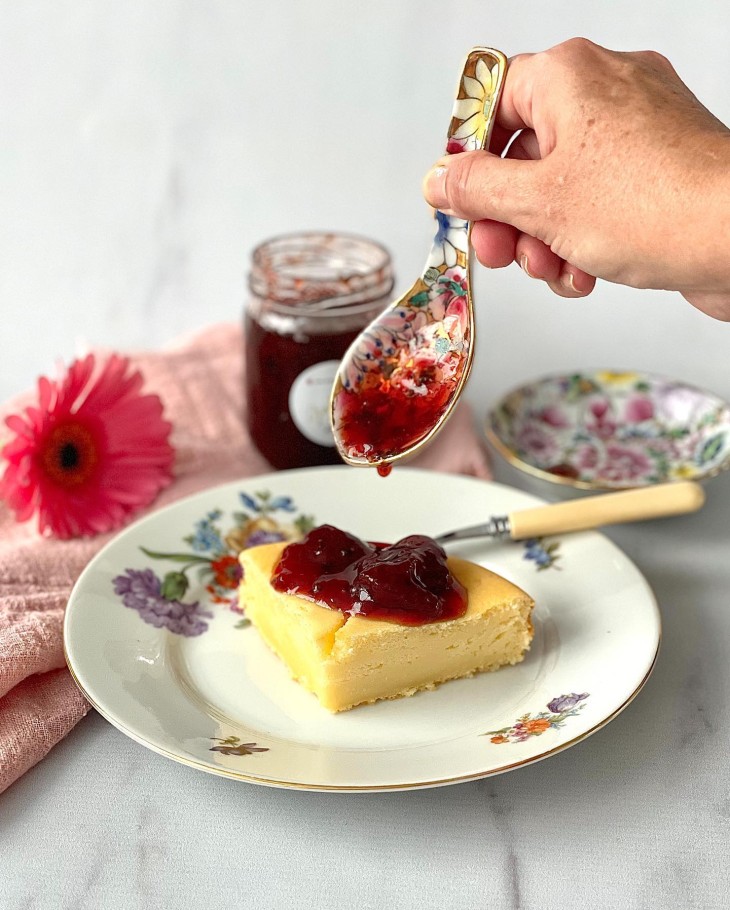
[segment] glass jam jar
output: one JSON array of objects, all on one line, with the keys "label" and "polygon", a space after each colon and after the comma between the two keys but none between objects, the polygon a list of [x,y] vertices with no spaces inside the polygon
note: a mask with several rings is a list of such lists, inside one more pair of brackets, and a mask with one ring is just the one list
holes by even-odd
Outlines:
[{"label": "glass jam jar", "polygon": [[252,440],[263,456],[277,469],[340,463],[328,419],[330,394],[340,359],[360,331],[389,304],[394,281],[390,257],[386,249],[373,241],[350,235],[327,233],[300,233],[269,239],[253,251],[249,283],[251,293],[244,317],[245,361],[247,420]]}]

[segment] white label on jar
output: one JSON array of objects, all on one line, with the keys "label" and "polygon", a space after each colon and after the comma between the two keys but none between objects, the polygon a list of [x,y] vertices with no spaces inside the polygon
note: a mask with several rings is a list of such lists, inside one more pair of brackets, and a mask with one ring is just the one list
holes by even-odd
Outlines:
[{"label": "white label on jar", "polygon": [[290,413],[294,423],[303,436],[317,444],[330,447],[335,445],[330,424],[329,411],[330,395],[339,364],[338,360],[328,360],[312,365],[299,374],[291,387],[288,401]]}]

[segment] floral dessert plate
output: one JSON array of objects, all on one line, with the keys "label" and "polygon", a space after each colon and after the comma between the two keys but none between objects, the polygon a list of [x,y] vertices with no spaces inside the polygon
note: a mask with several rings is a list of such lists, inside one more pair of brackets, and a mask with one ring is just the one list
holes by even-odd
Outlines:
[{"label": "floral dessert plate", "polygon": [[494,447],[515,467],[547,480],[584,489],[615,489],[637,487],[680,479],[705,479],[730,467],[730,406],[715,395],[678,381],[645,373],[598,370],[556,375],[530,382],[506,395],[490,413],[487,424],[487,436]]},{"label": "floral dessert plate", "polygon": [[386,480],[369,471],[330,467],[274,473],[222,486],[187,498],[136,523],[111,541],[84,570],[70,597],[64,627],[67,662],[80,688],[99,712],[126,734],[151,749],[194,768],[257,784],[315,790],[370,791],[426,787],[472,780],[523,766],[561,751],[601,728],[629,704],[647,679],[657,655],[661,622],[653,594],[637,568],[616,546],[595,531],[524,543],[468,541],[450,550],[503,575],[535,597],[535,638],[522,664],[448,683],[406,699],[381,702],[332,715],[294,681],[239,610],[235,598],[240,572],[237,555],[243,547],[298,536],[314,523],[332,523],[367,539],[390,542],[413,533],[436,534],[540,502],[536,498],[512,488],[475,479],[404,468]]}]

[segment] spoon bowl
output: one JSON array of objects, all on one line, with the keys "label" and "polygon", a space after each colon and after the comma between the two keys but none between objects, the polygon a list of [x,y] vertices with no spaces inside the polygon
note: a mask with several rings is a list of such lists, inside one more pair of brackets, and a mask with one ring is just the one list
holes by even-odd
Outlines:
[{"label": "spoon bowl", "polygon": [[[360,334],[347,351],[339,367],[331,395],[330,414],[335,443],[344,462],[355,466],[374,465],[382,475],[389,473],[392,463],[415,453],[442,428],[464,388],[472,362],[474,339],[474,318],[470,273],[469,222],[436,210],[437,231],[423,272],[404,295],[397,299]],[[471,50],[465,62],[448,133],[447,154],[487,148],[507,66],[507,59],[500,51],[478,47]]]}]

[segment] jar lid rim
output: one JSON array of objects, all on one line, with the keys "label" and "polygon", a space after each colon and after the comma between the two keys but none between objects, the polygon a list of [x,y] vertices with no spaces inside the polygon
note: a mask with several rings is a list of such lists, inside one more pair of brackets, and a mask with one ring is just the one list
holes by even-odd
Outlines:
[{"label": "jar lid rim", "polygon": [[391,292],[394,282],[389,251],[379,242],[354,234],[312,231],[279,235],[260,244],[253,251],[249,285],[252,292],[284,312],[306,309],[308,315],[333,315],[341,308],[350,311],[358,304],[367,305]]}]

